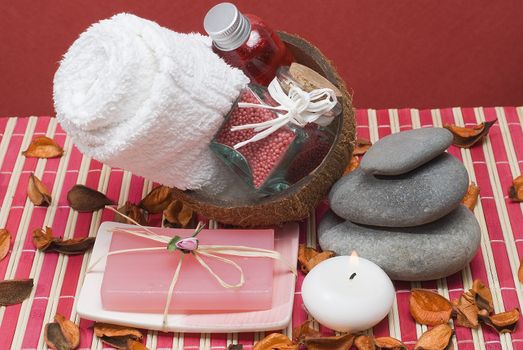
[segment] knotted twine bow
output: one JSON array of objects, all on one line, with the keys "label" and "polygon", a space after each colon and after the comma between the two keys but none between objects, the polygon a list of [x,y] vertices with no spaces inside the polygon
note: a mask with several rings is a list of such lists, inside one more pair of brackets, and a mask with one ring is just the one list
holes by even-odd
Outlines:
[{"label": "knotted twine bow", "polygon": [[[187,254],[192,254],[198,263],[208,271],[223,287],[229,289],[242,287],[245,282],[243,270],[238,264],[231,260],[215,254],[232,256],[247,257],[261,257],[270,258],[285,263],[293,274],[297,277],[297,272],[296,267],[290,264],[283,258],[279,252],[266,249],[242,246],[216,245],[200,245],[196,237],[205,226],[200,221],[198,224],[193,235],[187,238],[182,238],[178,236],[172,237],[160,235],[145,227],[126,215],[107,205],[106,208],[120,215],[141,228],[141,230],[130,230],[119,228],[114,228],[113,232],[116,230],[140,237],[160,242],[165,244],[164,246],[143,248],[127,249],[117,250],[106,253],[91,264],[87,269],[88,274],[103,259],[109,256],[113,255],[137,252],[165,250],[179,251],[181,254],[170,284],[163,313],[162,324],[162,329],[166,331],[168,311],[174,292],[175,286],[178,280],[184,256]],[[240,273],[239,283],[231,284],[227,283],[203,260],[201,256],[212,258],[232,266]]]},{"label": "knotted twine bow", "polygon": [[260,140],[268,136],[280,128],[290,123],[303,127],[309,123],[315,123],[321,126],[326,126],[330,124],[335,116],[326,114],[336,106],[337,102],[336,94],[332,89],[328,88],[314,89],[308,93],[292,83],[288,94],[285,93],[277,78],[274,78],[268,86],[268,91],[270,95],[280,106],[272,106],[265,104],[261,104],[241,102],[237,103],[239,108],[259,108],[287,112],[284,114],[276,113],[278,117],[264,122],[234,126],[230,130],[234,131],[248,129],[253,129],[257,133],[252,138],[238,143],[233,146],[235,150],[247,144]]}]

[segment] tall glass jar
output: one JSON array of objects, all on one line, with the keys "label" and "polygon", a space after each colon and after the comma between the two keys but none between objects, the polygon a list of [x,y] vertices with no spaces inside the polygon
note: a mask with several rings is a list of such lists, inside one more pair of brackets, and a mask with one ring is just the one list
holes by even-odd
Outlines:
[{"label": "tall glass jar", "polygon": [[251,81],[266,86],[274,78],[279,67],[289,65],[293,60],[293,56],[275,32],[258,17],[251,14],[242,14],[232,3],[220,3],[209,10],[204,20],[204,28],[213,41],[213,50],[230,65],[242,69]]},{"label": "tall glass jar", "polygon": [[[282,117],[285,112],[257,106],[267,106],[276,107],[281,105],[271,95],[268,89],[259,85],[251,84],[241,92],[239,97],[212,141],[210,146],[221,159],[244,181],[254,188],[258,193],[272,194],[285,190],[313,171],[323,160],[332,146],[341,108],[334,95],[331,109],[323,115],[329,120],[334,121],[322,126],[315,123],[300,125],[290,122],[281,124],[277,129],[264,137],[254,141],[250,140],[260,135],[270,127],[264,126],[251,128],[248,124],[257,124],[270,122]],[[279,70],[276,83],[280,85],[284,92],[288,93],[291,86],[301,86],[288,75],[288,68]]]}]

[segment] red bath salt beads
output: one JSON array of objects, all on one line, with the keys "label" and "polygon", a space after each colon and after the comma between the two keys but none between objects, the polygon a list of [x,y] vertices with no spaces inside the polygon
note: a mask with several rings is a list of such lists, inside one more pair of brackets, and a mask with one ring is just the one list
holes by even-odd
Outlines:
[{"label": "red bath salt beads", "polygon": [[[262,186],[271,174],[273,170],[277,168],[296,136],[289,128],[284,126],[262,139],[245,145],[237,150],[248,162],[252,176],[254,186],[258,189]],[[232,147],[238,143],[251,138],[257,133],[250,129],[231,131],[231,127],[241,125],[258,123],[273,119],[277,117],[273,111],[260,108],[240,108],[236,106],[230,113],[228,119],[223,125],[216,137],[216,141],[225,145]],[[245,90],[240,94],[239,102],[244,102],[260,104],[260,102],[251,90]]]}]

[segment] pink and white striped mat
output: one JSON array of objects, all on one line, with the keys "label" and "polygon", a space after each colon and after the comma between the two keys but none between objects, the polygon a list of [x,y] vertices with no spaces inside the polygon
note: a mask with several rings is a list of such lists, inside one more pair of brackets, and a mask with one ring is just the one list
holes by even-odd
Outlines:
[{"label": "pink and white striped mat", "polygon": [[[128,200],[136,203],[154,186],[150,182],[119,169],[112,169],[81,155],[57,124],[55,119],[44,117],[25,118],[0,118],[0,200],[2,204],[0,215],[0,227],[6,227],[14,237],[9,255],[0,264],[0,279],[34,277],[35,285],[32,295],[23,304],[0,308],[0,349],[45,349],[42,330],[58,311],[81,325],[81,349],[104,349],[89,327],[91,322],[77,318],[75,304],[84,276],[88,256],[67,256],[37,252],[32,243],[31,231],[35,228],[52,226],[54,233],[69,238],[95,235],[100,222],[112,219],[113,213],[102,211],[93,214],[76,212],[67,207],[66,192],[75,184],[79,183],[100,190],[121,204]],[[480,251],[468,267],[463,271],[445,279],[423,283],[396,283],[396,299],[391,314],[372,331],[378,336],[391,335],[412,346],[426,327],[413,322],[408,310],[409,290],[413,287],[432,288],[453,299],[471,286],[474,279],[481,279],[489,285],[493,293],[495,310],[499,312],[523,305],[523,287],[517,280],[519,257],[523,255],[523,204],[509,202],[507,190],[513,178],[520,175],[523,162],[523,107],[499,107],[495,108],[462,108],[427,110],[357,110],[358,136],[374,141],[388,134],[413,128],[454,123],[461,125],[473,125],[485,120],[498,119],[486,141],[469,150],[452,147],[449,152],[463,161],[471,177],[481,188],[480,201],[474,211],[482,229],[482,242]],[[154,332],[146,332],[146,346],[152,349],[222,349],[232,343],[242,343],[247,350],[258,340],[264,337],[263,333],[229,334],[185,334]],[[473,330],[457,327],[454,342],[455,349],[523,349],[523,324],[513,334],[500,336],[488,328]],[[48,135],[63,145],[66,152],[62,158],[45,160],[27,159],[20,154],[36,135]],[[54,202],[49,208],[34,207],[26,195],[27,181],[32,171],[52,190]],[[324,203],[301,226],[301,240],[310,245],[316,245],[316,225],[326,208]],[[301,306],[300,286],[304,276],[299,276],[293,318],[293,326],[305,321],[307,317]],[[290,335],[292,325],[283,331]]]}]

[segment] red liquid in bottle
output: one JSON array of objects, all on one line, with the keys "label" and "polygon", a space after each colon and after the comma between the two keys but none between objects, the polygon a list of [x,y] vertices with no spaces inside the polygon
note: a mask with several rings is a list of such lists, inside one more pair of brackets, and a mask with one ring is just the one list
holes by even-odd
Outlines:
[{"label": "red liquid in bottle", "polygon": [[[259,17],[250,14],[242,15],[232,4],[222,3],[210,10],[205,20],[205,28],[213,40],[213,50],[230,65],[241,69],[252,81],[267,86],[276,75],[277,69],[281,66],[290,65],[293,61],[293,56],[274,31],[263,22]],[[211,20],[212,24],[208,25]]]}]

